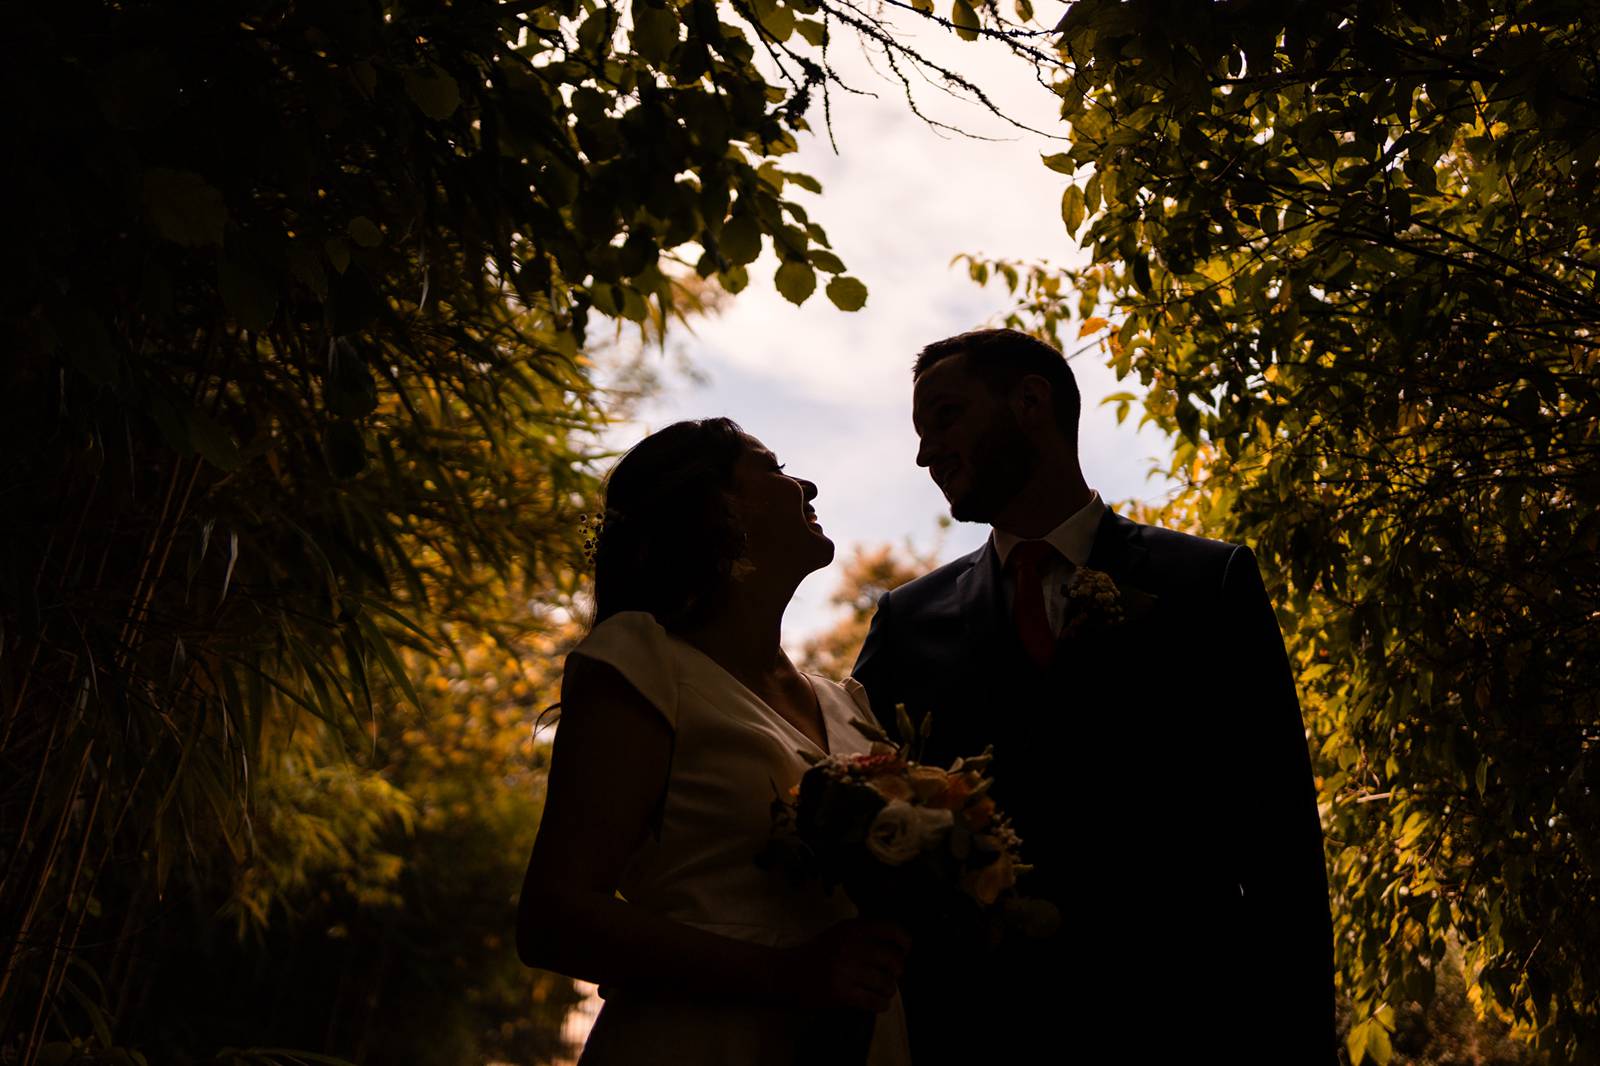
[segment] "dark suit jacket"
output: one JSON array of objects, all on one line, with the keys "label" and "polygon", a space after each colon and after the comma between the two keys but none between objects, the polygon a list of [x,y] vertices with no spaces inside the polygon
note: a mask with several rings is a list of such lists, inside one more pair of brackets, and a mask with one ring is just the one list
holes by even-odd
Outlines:
[{"label": "dark suit jacket", "polygon": [[1305,736],[1292,677],[1274,614],[1250,550],[1138,524],[1107,512],[1086,565],[1109,574],[1127,594],[1131,616],[1121,626],[1060,641],[1047,671],[1024,655],[1010,620],[999,561],[992,543],[882,597],[855,670],[881,720],[892,727],[896,703],[934,718],[925,761],[943,764],[994,745],[994,796],[1023,839],[1023,859],[1037,868],[1018,885],[1023,894],[1055,902],[1064,920],[1057,935],[981,949],[969,938],[921,929],[904,987],[916,1062],[1051,1061],[1092,1040],[1104,1062],[1184,1062],[1218,1055],[1225,1061],[1325,1065],[1335,1062],[1331,928],[1322,839]]}]

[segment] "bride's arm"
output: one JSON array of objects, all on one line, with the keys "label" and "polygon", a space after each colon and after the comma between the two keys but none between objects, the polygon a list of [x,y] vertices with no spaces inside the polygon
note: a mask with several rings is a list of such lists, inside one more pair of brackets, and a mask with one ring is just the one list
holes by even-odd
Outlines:
[{"label": "bride's arm", "polygon": [[525,877],[519,906],[517,940],[519,956],[529,965],[608,985],[665,987],[681,993],[734,996],[770,1002],[853,1005],[877,1010],[894,990],[884,974],[897,975],[904,947],[879,939],[882,934],[856,923],[802,948],[785,951],[723,937],[646,912],[616,897],[615,892],[628,859],[645,840],[667,784],[673,737],[669,724],[613,667],[580,658],[571,663],[563,683],[562,719],[555,738],[544,814]]}]

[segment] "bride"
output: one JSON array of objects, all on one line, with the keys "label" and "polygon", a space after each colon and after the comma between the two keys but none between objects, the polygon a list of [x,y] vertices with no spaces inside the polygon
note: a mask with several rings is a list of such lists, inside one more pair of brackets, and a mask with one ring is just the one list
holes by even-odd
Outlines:
[{"label": "bride", "polygon": [[787,794],[809,764],[800,756],[864,752],[869,744],[851,721],[870,715],[860,686],[801,673],[779,647],[781,618],[801,579],[831,562],[834,549],[811,509],[817,486],[786,474],[770,451],[727,419],[672,424],[642,441],[618,462],[607,480],[605,517],[595,543],[596,625],[566,660],[545,810],[522,889],[516,942],[524,963],[600,984],[605,1002],[580,1060],[585,1066],[666,1062],[720,1066],[838,1061],[851,1055],[825,1043],[840,1015],[874,1018],[868,1063],[895,1066],[909,1059],[897,985],[909,944],[898,928],[859,919],[842,893],[794,883],[754,862],[769,835],[771,803]]}]

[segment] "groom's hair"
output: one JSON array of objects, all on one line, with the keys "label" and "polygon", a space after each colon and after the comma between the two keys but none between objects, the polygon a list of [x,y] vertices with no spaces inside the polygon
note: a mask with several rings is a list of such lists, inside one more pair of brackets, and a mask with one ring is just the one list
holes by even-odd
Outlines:
[{"label": "groom's hair", "polygon": [[1043,377],[1050,385],[1057,424],[1070,442],[1076,445],[1081,405],[1080,394],[1067,360],[1056,348],[1034,337],[1013,329],[990,328],[966,332],[927,345],[917,355],[913,369],[913,378],[919,377],[931,367],[952,357],[965,356],[965,367],[996,395],[1003,395],[1023,377],[1031,374]]}]

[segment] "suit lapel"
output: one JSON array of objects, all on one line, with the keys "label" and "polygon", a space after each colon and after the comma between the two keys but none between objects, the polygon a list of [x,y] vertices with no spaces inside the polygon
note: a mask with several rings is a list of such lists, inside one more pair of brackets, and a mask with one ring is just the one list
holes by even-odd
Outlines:
[{"label": "suit lapel", "polygon": [[1107,573],[1120,586],[1139,587],[1149,553],[1142,543],[1142,526],[1107,509],[1100,523],[1086,567]]},{"label": "suit lapel", "polygon": [[[1101,520],[1085,568],[1105,572],[1121,588],[1136,589],[1140,587],[1148,560],[1148,551],[1142,544],[1142,526],[1107,509]],[[1108,651],[1125,650],[1126,634],[1110,637],[1111,646],[1107,645],[1105,636],[1096,636],[1059,639],[1051,663],[1051,673],[1058,677],[1094,667],[1094,660],[1099,660],[1102,668],[1108,665],[1104,660]]]},{"label": "suit lapel", "polygon": [[1029,659],[1017,636],[1006,599],[1002,566],[991,539],[980,549],[971,567],[958,579],[957,590],[966,644],[960,653],[968,679],[977,682],[976,701],[943,736],[936,720],[933,735],[943,757],[969,756],[992,744],[1006,768],[1004,795],[1025,794],[1030,736],[1036,730],[1036,709],[1046,677]]},{"label": "suit lapel", "polygon": [[1020,652],[1020,645],[1012,630],[1006,607],[999,557],[991,539],[985,541],[971,567],[957,580],[957,591],[960,611],[968,641],[969,655],[974,664],[998,666],[1013,652]]}]

